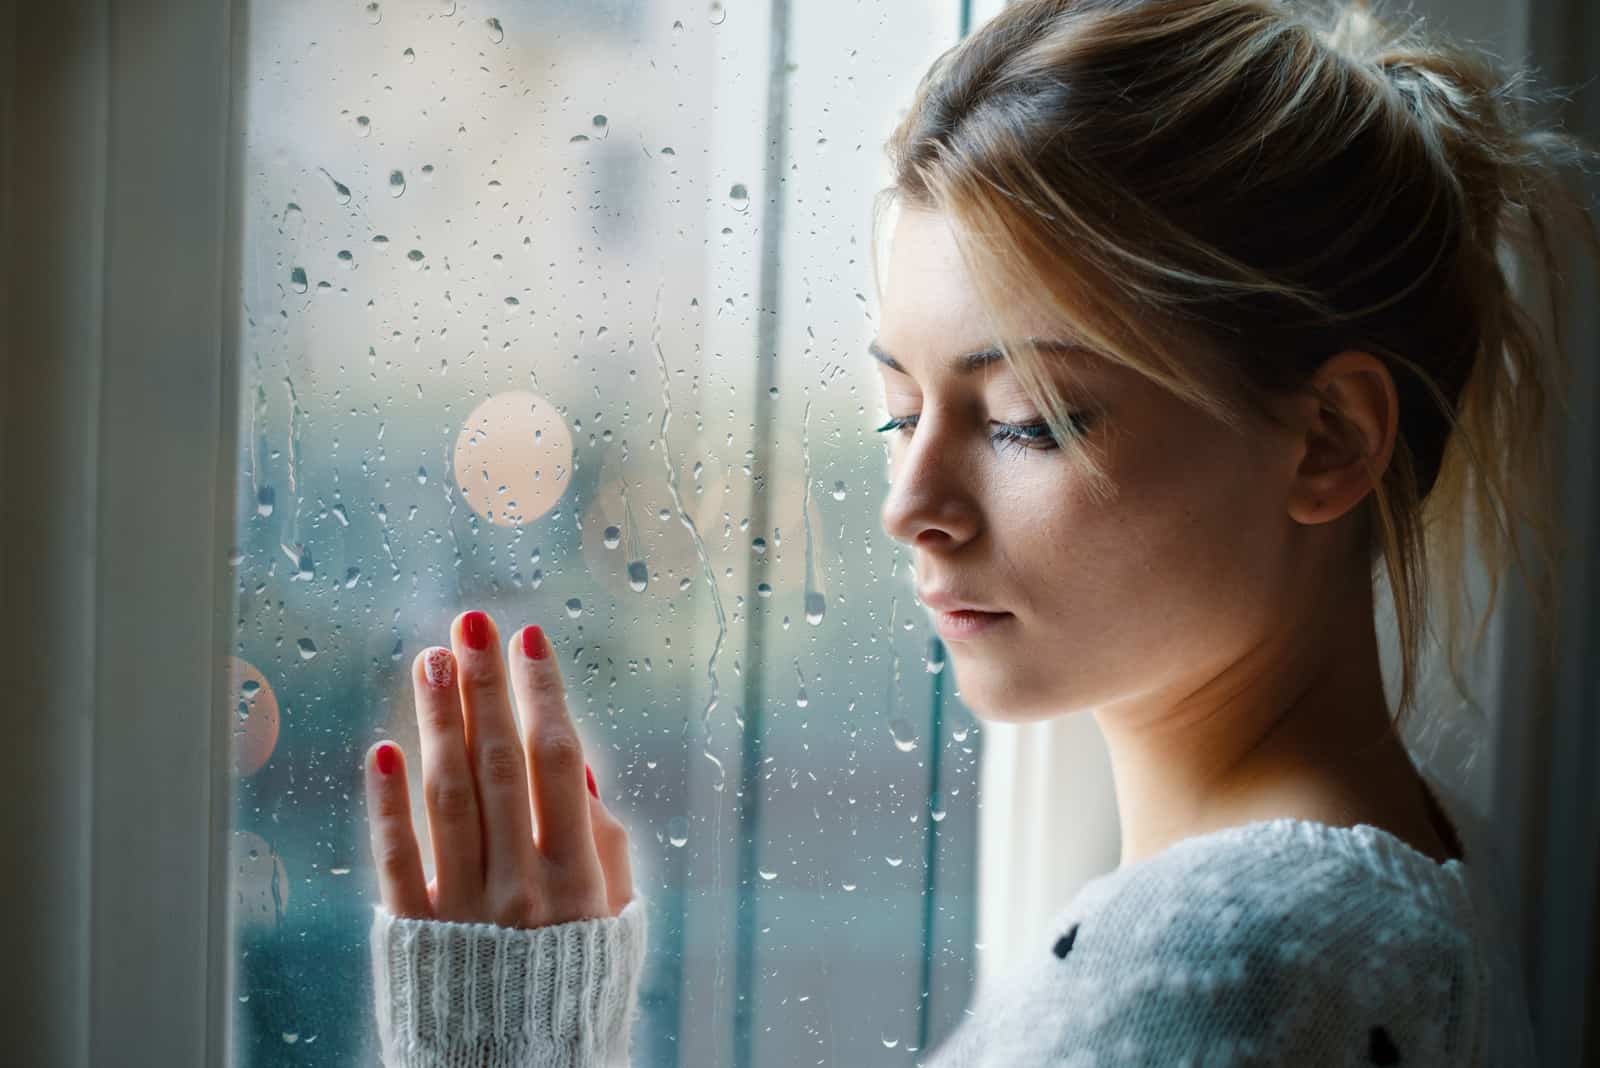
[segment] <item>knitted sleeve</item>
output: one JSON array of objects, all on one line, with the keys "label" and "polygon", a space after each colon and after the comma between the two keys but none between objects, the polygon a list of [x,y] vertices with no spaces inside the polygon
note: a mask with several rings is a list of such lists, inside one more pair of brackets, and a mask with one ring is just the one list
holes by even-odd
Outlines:
[{"label": "knitted sleeve", "polygon": [[1473,1021],[1484,980],[1468,934],[1450,923],[1422,889],[1393,880],[1336,852],[1286,854],[1242,849],[1181,850],[1127,878],[1111,878],[1056,917],[1015,972],[979,1001],[945,1046],[933,1050],[932,1068],[988,1068],[1021,1063],[1077,1068],[1120,1065],[1213,1066],[1475,1065],[1482,1062]]},{"label": "knitted sleeve", "polygon": [[385,1068],[428,1068],[463,1065],[492,1068],[626,1068],[647,939],[646,900],[636,895],[618,916],[573,921],[530,929],[396,917],[375,904],[371,938],[376,1018]]}]

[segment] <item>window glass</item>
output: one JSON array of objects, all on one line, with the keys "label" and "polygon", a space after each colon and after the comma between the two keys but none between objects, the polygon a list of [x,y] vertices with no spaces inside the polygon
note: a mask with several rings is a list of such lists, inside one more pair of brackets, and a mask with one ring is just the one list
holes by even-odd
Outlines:
[{"label": "window glass", "polygon": [[[957,2],[779,4],[282,0],[247,6],[241,296],[241,438],[232,691],[224,713],[235,736],[233,1062],[244,1065],[376,1063],[367,934],[377,890],[368,846],[361,757],[377,738],[395,738],[419,766],[408,666],[466,608],[489,610],[503,631],[535,621],[549,632],[603,797],[631,830],[635,879],[652,910],[633,1064],[899,1064],[953,1028],[971,991],[978,728],[953,691],[898,548],[877,524],[886,471],[877,380],[864,354],[876,313],[867,257],[871,195],[886,179],[881,145],[924,68],[957,35]],[[413,776],[414,820],[432,876],[419,772]]]}]

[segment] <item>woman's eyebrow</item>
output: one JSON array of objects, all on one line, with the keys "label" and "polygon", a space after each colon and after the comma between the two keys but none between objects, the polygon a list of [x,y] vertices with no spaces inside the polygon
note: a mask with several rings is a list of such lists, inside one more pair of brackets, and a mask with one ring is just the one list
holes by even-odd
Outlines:
[{"label": "woman's eyebrow", "polygon": [[[1005,357],[998,347],[991,347],[955,357],[952,361],[952,370],[958,373],[971,373]],[[1021,344],[1030,346],[1038,351],[1062,354],[1085,354],[1090,351],[1083,345],[1070,341],[1043,339],[1028,339]],[[868,352],[876,360],[893,370],[905,373],[903,366],[873,339],[868,346]]]}]

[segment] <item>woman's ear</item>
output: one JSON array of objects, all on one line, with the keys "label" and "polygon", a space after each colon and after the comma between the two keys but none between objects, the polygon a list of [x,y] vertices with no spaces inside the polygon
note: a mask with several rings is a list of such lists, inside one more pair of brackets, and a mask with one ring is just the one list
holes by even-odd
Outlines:
[{"label": "woman's ear", "polygon": [[1336,520],[1356,506],[1375,486],[1390,462],[1398,432],[1398,395],[1391,373],[1381,360],[1363,351],[1344,351],[1328,359],[1315,371],[1309,384],[1318,401],[1309,399],[1300,428],[1304,452],[1291,485],[1288,505],[1291,518],[1308,526]]}]

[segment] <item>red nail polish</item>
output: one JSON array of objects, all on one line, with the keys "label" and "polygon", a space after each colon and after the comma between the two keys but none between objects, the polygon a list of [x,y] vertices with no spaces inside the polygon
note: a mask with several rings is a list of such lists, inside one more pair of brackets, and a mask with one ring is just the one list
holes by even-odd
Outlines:
[{"label": "red nail polish", "polygon": [[376,762],[379,772],[386,776],[393,772],[397,764],[396,748],[391,743],[383,743],[378,749],[376,755]]},{"label": "red nail polish", "polygon": [[473,611],[466,614],[463,619],[463,626],[464,636],[468,646],[476,650],[486,649],[488,642],[488,617],[482,611]]},{"label": "red nail polish", "polygon": [[599,796],[595,778],[591,768],[586,763],[586,770],[588,786],[591,793],[598,800]]},{"label": "red nail polish", "polygon": [[532,659],[543,659],[549,654],[549,646],[541,628],[537,625],[529,625],[523,630],[522,643],[525,655]]}]

